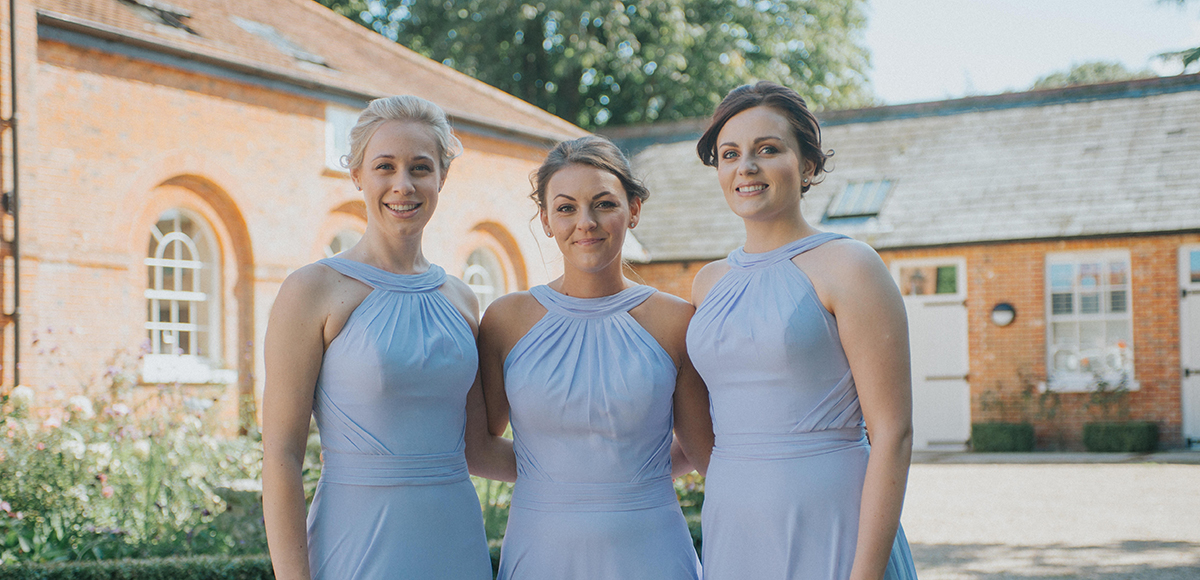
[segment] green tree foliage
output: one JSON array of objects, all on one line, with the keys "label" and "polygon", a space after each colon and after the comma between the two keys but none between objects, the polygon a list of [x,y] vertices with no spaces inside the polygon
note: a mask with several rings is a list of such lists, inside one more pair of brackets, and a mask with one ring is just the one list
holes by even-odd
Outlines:
[{"label": "green tree foliage", "polygon": [[[1162,59],[1168,61],[1180,61],[1185,71],[1194,63],[1200,62],[1200,46],[1187,49],[1163,53],[1157,56]],[[1193,0],[1159,0],[1159,4],[1175,4],[1182,8]]]},{"label": "green tree foliage", "polygon": [[323,4],[415,50],[584,127],[707,116],[730,89],[753,80],[771,80],[795,88],[815,107],[849,108],[873,103],[865,76],[870,57],[862,44],[865,0],[643,0],[628,2],[601,0],[318,0]]},{"label": "green tree foliage", "polygon": [[1148,69],[1137,71],[1131,71],[1119,62],[1092,61],[1073,65],[1069,70],[1052,73],[1037,79],[1031,88],[1035,90],[1057,88],[1145,78],[1157,76],[1154,72]]}]

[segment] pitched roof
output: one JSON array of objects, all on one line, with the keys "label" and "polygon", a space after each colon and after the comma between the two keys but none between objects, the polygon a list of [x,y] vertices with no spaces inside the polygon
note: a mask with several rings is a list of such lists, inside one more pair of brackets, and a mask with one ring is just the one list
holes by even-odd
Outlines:
[{"label": "pitched roof", "polygon": [[[882,249],[1200,230],[1200,74],[1089,86],[822,114],[824,148],[835,150],[831,173],[805,196],[802,207],[807,219],[821,229],[846,233]],[[633,156],[635,170],[644,176],[651,193],[639,226],[639,239],[654,261],[719,259],[744,241],[744,225],[727,209],[713,169],[698,162],[694,137],[681,141],[650,145]],[[876,218],[850,218],[820,223],[834,197],[852,183],[890,180],[894,184]],[[625,133],[626,143],[646,137]],[[680,133],[695,133],[689,124]]]},{"label": "pitched roof", "polygon": [[[351,96],[361,100],[393,94],[414,94],[440,104],[455,120],[548,142],[585,135],[585,131],[528,103],[420,55],[337,14],[312,0],[36,0],[40,25],[172,54],[260,76]],[[156,11],[178,19],[187,29],[175,27],[154,16]]]}]

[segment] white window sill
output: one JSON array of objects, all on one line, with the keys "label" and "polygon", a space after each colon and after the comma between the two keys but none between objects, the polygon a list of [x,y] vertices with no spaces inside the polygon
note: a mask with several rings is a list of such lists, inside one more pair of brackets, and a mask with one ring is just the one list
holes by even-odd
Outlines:
[{"label": "white window sill", "polygon": [[[1093,392],[1097,390],[1097,380],[1095,376],[1089,373],[1079,373],[1061,372],[1051,377],[1048,381],[1037,384],[1039,392],[1049,391],[1066,393],[1077,392]],[[1128,391],[1140,391],[1140,383],[1135,380],[1125,380],[1124,389]],[[1107,377],[1110,391],[1117,389],[1120,382],[1120,377]]]},{"label": "white window sill", "polygon": [[175,383],[184,384],[212,384],[229,385],[236,384],[238,379],[236,370],[211,368],[206,360],[196,356],[178,355],[150,355],[144,356],[141,381],[145,384]]}]

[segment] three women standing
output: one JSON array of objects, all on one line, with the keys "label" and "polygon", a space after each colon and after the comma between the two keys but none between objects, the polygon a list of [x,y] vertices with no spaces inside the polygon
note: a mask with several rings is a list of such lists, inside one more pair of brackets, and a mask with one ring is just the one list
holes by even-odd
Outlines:
[{"label": "three women standing", "polygon": [[803,580],[895,580],[916,578],[911,556],[899,520],[911,455],[911,396],[906,320],[902,300],[882,261],[868,245],[814,229],[802,216],[800,199],[822,172],[827,155],[821,150],[818,123],[796,92],[770,82],[735,88],[718,107],[696,150],[704,164],[715,166],[728,205],[745,222],[747,241],[725,259],[705,266],[694,280],[693,299],[698,308],[687,333],[688,350],[710,391],[715,444],[707,474],[702,520],[705,580],[760,578]]}]

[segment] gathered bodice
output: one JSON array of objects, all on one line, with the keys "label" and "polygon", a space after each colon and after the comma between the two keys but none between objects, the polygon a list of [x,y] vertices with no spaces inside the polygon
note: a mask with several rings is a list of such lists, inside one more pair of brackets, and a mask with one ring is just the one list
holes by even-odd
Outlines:
[{"label": "gathered bodice", "polygon": [[[421,275],[399,275],[344,258],[334,257],[319,262],[374,289],[351,314],[324,354],[314,397],[314,412],[327,462],[345,461],[337,454],[446,457],[444,463],[459,469],[464,447],[465,399],[477,373],[478,357],[472,330],[463,316],[439,290],[447,276],[442,268],[433,264]],[[432,469],[417,463],[417,469]],[[465,478],[465,463],[460,467]]]},{"label": "gathered bodice", "polygon": [[862,416],[854,381],[840,341],[835,318],[822,304],[810,280],[790,259],[822,244],[845,236],[825,232],[797,240],[767,253],[750,254],[739,248],[728,256],[729,271],[713,285],[692,319],[687,334],[688,354],[709,389],[714,431],[719,444],[738,442],[743,435],[763,444],[771,441],[770,437],[829,430],[862,428]]},{"label": "gathered bodice", "polygon": [[584,299],[566,296],[543,285],[530,289],[530,294],[548,310],[545,315],[513,346],[504,363],[505,389],[508,397],[519,476],[524,480],[591,483],[633,483],[669,477],[673,398],[677,370],[672,359],[652,336],[628,312],[656,292],[649,286],[636,286],[604,298]]}]

